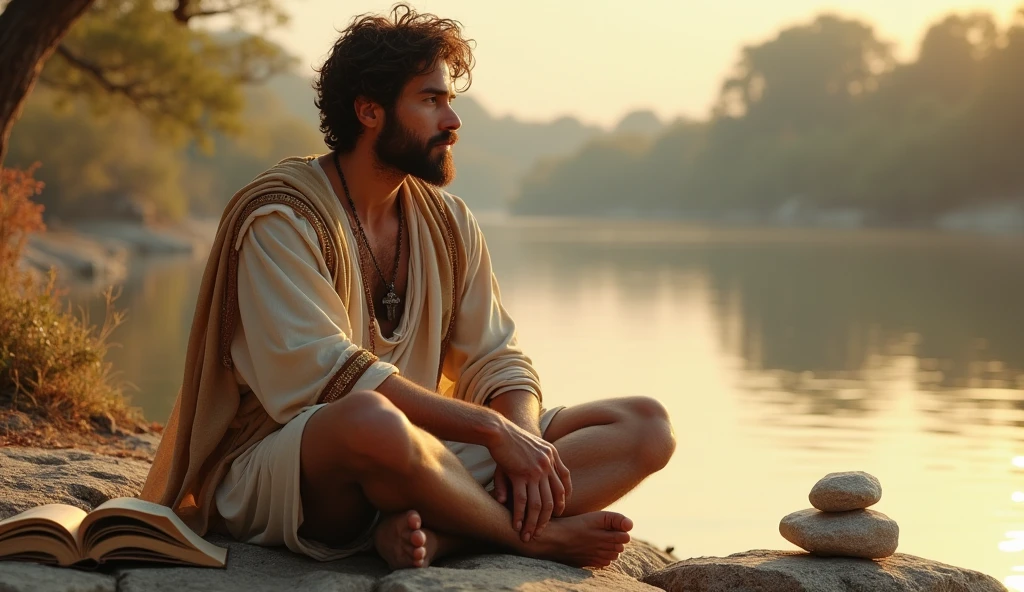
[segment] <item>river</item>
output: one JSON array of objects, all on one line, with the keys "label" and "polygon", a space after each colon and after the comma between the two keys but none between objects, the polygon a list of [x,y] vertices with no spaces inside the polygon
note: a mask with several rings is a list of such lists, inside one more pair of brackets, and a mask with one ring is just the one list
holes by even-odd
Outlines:
[{"label": "river", "polygon": [[[669,466],[612,507],[636,520],[635,535],[661,546],[674,546],[677,557],[721,555],[757,548],[793,549],[778,533],[778,521],[787,513],[808,507],[807,493],[818,478],[832,471],[865,470],[880,478],[885,493],[876,508],[899,522],[900,551],[986,572],[1016,590],[1024,590],[1024,239],[905,231],[765,230],[707,230],[674,223],[492,219],[483,223],[506,309],[516,318],[521,343],[540,371],[547,404],[574,404],[605,397],[648,394],[666,404],[674,423],[679,447]],[[131,398],[151,420],[164,421],[176,395],[203,259],[148,260],[132,269],[118,304],[129,316],[112,338],[121,345],[109,353],[120,378],[133,385]],[[75,289],[71,296],[99,319],[103,304],[94,291]]]}]

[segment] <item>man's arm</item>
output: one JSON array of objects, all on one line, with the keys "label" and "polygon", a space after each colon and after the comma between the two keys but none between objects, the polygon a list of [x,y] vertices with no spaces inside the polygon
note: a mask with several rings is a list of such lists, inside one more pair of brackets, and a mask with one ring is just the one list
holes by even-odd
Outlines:
[{"label": "man's arm", "polygon": [[[545,508],[535,517],[523,507],[529,497],[529,488],[525,493],[527,499],[523,500],[524,486],[520,479],[510,478],[499,464],[495,472],[492,496],[502,504],[506,504],[510,493],[516,497],[513,513],[514,525],[519,525],[519,517],[525,517],[528,525],[536,524],[535,535],[540,535],[552,515],[557,516],[562,514],[571,497],[572,491],[571,478],[568,471],[562,476],[559,484],[549,481],[552,489],[550,508]],[[503,393],[488,401],[487,406],[498,412],[511,423],[539,438],[543,437],[540,428],[540,404],[537,397],[529,391],[516,390]],[[547,504],[548,496],[542,491],[538,491],[543,503]],[[557,463],[563,462],[559,457]]]},{"label": "man's arm", "polygon": [[529,391],[517,390],[503,393],[491,399],[486,405],[516,425],[538,437],[542,436],[539,423],[540,419],[540,405],[536,396]]},{"label": "man's arm", "polygon": [[427,431],[439,439],[475,444],[491,448],[497,445],[506,430],[504,417],[493,410],[459,400],[437,395],[398,375],[392,375],[383,381],[376,390],[388,399],[406,415],[411,423]]}]

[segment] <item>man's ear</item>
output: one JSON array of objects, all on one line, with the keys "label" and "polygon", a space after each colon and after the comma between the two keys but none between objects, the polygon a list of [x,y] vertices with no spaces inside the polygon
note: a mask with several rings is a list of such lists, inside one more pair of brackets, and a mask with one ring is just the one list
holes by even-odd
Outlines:
[{"label": "man's ear", "polygon": [[354,105],[354,109],[356,116],[365,127],[371,129],[376,129],[383,126],[384,109],[378,103],[361,96],[355,99]]}]

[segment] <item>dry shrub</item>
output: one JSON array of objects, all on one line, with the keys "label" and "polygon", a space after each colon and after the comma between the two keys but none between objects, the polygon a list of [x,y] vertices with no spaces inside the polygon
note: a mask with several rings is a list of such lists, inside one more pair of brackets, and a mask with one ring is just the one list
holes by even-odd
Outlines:
[{"label": "dry shrub", "polygon": [[24,171],[0,168],[0,413],[22,413],[31,418],[34,426],[48,425],[59,430],[87,431],[95,428],[94,421],[105,418],[121,425],[136,425],[141,419],[137,412],[127,406],[120,386],[112,380],[110,363],[105,361],[109,335],[123,319],[123,314],[113,309],[114,294],[108,290],[106,319],[102,325],[94,327],[84,313],[77,315],[61,304],[63,295],[55,288],[55,273],[51,271],[46,281],[38,281],[18,267],[21,254],[31,233],[43,230],[42,207],[31,201],[41,190],[43,185],[33,178],[35,165]]}]

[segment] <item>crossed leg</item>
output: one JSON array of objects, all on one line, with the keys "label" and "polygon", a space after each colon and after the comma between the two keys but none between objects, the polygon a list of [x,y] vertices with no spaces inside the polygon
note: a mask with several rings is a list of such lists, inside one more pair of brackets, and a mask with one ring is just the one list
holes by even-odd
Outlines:
[{"label": "crossed leg", "polygon": [[591,403],[559,412],[545,436],[553,441],[572,474],[575,492],[563,517],[551,520],[542,537],[523,544],[510,524],[509,512],[494,500],[472,479],[456,458],[437,439],[412,425],[386,398],[374,392],[353,393],[316,413],[305,426],[301,447],[301,483],[304,523],[299,534],[330,544],[342,544],[355,538],[369,523],[377,508],[390,516],[378,527],[377,548],[392,567],[420,566],[462,547],[466,541],[475,541],[517,554],[546,558],[573,565],[603,566],[615,559],[627,541],[632,522],[617,513],[596,511],[615,500],[667,462],[675,446],[665,410],[652,399],[638,398]]},{"label": "crossed leg", "polygon": [[[645,397],[629,397],[597,401],[566,408],[554,417],[544,434],[545,439],[553,443],[570,472],[573,484],[573,494],[563,514],[564,518],[604,509],[640,484],[648,476],[664,468],[674,452],[675,440],[667,412],[658,401]],[[423,556],[433,559],[449,554],[481,549],[479,542],[441,534],[435,537],[428,529],[428,547]],[[402,537],[408,530],[405,517],[394,517],[392,524],[397,525]]]},{"label": "crossed leg", "polygon": [[675,439],[666,410],[658,401],[646,397],[631,397],[597,401],[566,408],[554,417],[543,437],[553,443],[570,472],[573,485],[573,494],[563,515],[570,516],[603,509],[636,487],[648,476],[662,469],[669,461],[675,449]]}]

